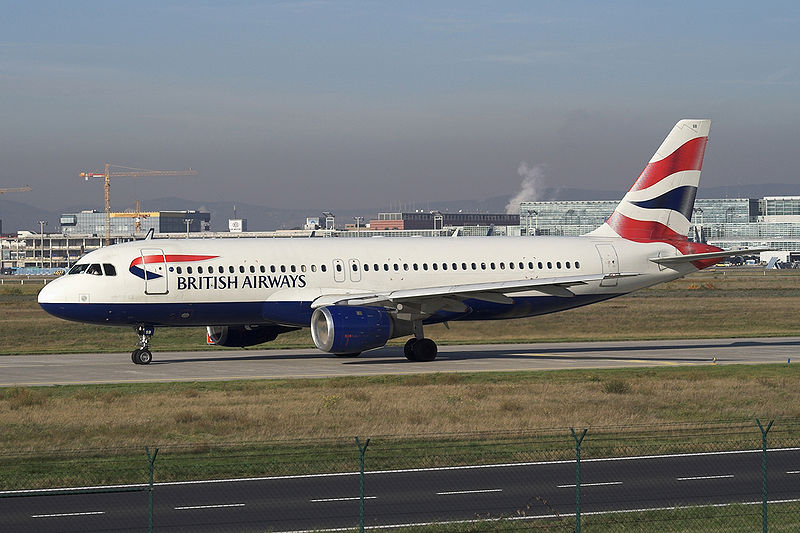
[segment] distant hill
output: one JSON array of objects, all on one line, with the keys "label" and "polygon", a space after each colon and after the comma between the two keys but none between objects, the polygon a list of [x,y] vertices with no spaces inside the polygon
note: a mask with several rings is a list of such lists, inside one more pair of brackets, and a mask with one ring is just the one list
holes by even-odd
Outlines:
[{"label": "distant hill", "polygon": [[[233,209],[235,204],[237,217],[248,219],[248,229],[255,231],[296,228],[303,225],[307,217],[321,215],[322,209],[304,208],[281,209],[240,202],[221,201],[217,202],[201,202],[172,197],[147,201],[146,210],[203,210],[211,213],[212,231],[227,231],[227,220],[233,217]],[[56,212],[0,197],[0,217],[3,233],[14,233],[19,230],[39,231],[39,220],[46,220],[48,224],[46,231],[57,230],[59,217],[62,213],[73,212],[94,208],[90,206],[69,206]],[[789,184],[762,184],[758,185],[736,185],[705,188],[701,187],[698,192],[699,198],[759,198],[765,196],[785,196],[800,195],[800,186]],[[424,211],[439,210],[444,212],[503,213],[511,196],[499,196],[479,200],[473,199],[424,202]],[[616,200],[621,198],[622,192],[569,188],[543,188],[538,195],[540,200]],[[337,218],[337,227],[352,222],[354,216],[363,216],[366,220],[380,212],[396,211],[396,208],[369,206],[362,208],[333,210]]]}]

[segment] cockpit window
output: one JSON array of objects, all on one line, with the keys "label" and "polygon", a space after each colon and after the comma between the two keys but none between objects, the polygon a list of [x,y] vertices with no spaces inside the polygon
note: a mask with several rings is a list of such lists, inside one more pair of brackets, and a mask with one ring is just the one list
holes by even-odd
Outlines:
[{"label": "cockpit window", "polygon": [[111,264],[103,264],[104,271],[106,276],[116,276],[116,271],[115,267]]},{"label": "cockpit window", "polygon": [[102,270],[100,264],[90,264],[86,271],[87,274],[98,275],[98,276],[102,275]]},{"label": "cockpit window", "polygon": [[88,268],[89,264],[76,264],[72,267],[68,273],[69,274],[78,274],[82,273]]}]

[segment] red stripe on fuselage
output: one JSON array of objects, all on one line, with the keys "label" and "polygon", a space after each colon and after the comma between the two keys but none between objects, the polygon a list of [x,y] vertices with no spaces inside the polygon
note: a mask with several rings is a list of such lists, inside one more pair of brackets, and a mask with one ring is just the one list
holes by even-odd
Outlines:
[{"label": "red stripe on fuselage", "polygon": [[702,170],[702,166],[705,148],[707,143],[707,137],[698,137],[685,143],[668,156],[661,160],[654,162],[648,164],[629,191],[636,191],[649,187],[669,176],[677,172],[689,170]]},{"label": "red stripe on fuselage", "polygon": [[135,259],[131,262],[131,266],[140,265],[143,263],[148,264],[168,262],[166,263],[200,261],[212,259],[219,257],[220,256],[208,255],[199,255],[167,254],[166,256],[158,255],[150,255],[142,257],[140,256]]}]

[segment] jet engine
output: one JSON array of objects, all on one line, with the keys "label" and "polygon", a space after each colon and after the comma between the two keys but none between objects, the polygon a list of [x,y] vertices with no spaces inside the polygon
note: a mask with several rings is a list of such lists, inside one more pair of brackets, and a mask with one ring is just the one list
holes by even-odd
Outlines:
[{"label": "jet engine", "polygon": [[311,320],[311,333],[315,344],[320,350],[341,355],[356,355],[360,352],[384,346],[389,339],[406,333],[400,332],[396,325],[397,321],[384,308],[376,307],[336,306],[319,307],[313,312]]},{"label": "jet engine", "polygon": [[275,339],[279,334],[295,330],[300,328],[276,325],[277,324],[258,324],[254,325],[228,326],[208,326],[207,331],[209,344],[231,347],[246,347],[261,344]]}]

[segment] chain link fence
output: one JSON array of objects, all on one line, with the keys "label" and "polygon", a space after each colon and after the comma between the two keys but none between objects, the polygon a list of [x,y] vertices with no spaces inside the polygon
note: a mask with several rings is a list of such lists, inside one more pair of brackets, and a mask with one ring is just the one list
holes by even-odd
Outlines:
[{"label": "chain link fence", "polygon": [[0,456],[0,512],[5,530],[111,531],[174,530],[211,531],[285,531],[381,529],[411,531],[735,531],[800,531],[800,419],[675,425],[658,428],[635,427],[571,428],[526,432],[409,436],[361,436],[326,440],[148,446],[77,450],[22,451]]}]

